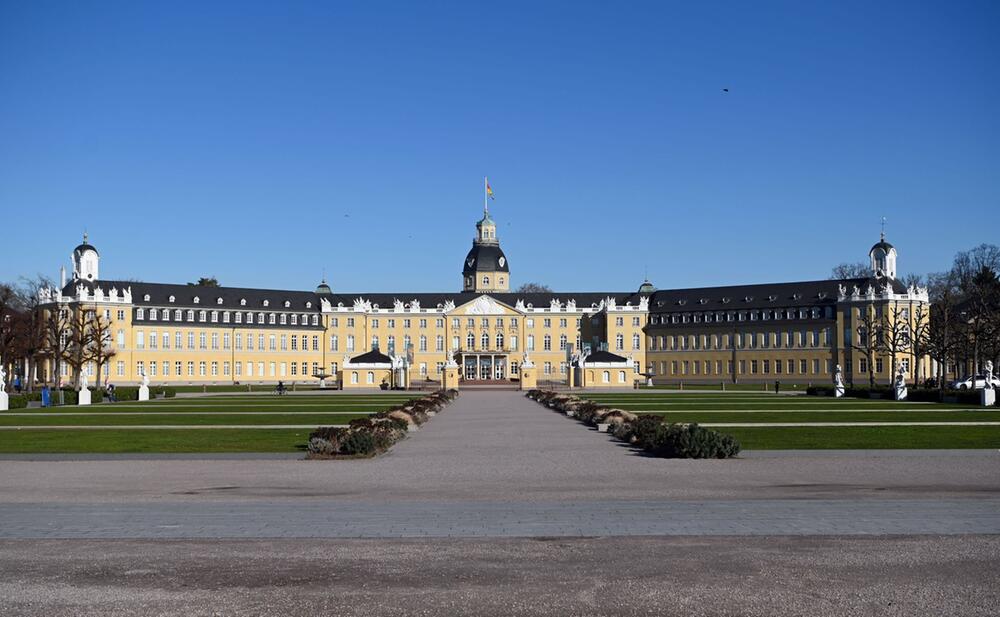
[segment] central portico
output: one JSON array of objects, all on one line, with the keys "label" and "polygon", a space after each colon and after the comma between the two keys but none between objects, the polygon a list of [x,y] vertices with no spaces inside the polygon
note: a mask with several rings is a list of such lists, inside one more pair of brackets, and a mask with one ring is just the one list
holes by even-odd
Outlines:
[{"label": "central portico", "polygon": [[458,308],[456,312],[464,315],[466,335],[456,354],[456,360],[462,368],[462,377],[467,381],[499,382],[508,380],[516,375],[518,362],[511,358],[512,353],[519,351],[519,333],[518,311],[488,295],[483,295]]}]

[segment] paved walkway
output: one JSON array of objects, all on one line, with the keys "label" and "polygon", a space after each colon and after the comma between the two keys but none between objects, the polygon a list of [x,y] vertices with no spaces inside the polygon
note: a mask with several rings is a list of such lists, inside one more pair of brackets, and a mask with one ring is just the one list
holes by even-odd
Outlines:
[{"label": "paved walkway", "polygon": [[614,439],[538,405],[515,392],[468,392],[384,457],[359,461],[133,460],[4,461],[0,478],[0,538],[352,537],[541,536],[668,534],[789,534],[1000,533],[1000,454],[990,450],[908,458],[868,451],[831,460],[825,452],[770,456],[764,451],[740,460],[670,460],[644,457]]}]

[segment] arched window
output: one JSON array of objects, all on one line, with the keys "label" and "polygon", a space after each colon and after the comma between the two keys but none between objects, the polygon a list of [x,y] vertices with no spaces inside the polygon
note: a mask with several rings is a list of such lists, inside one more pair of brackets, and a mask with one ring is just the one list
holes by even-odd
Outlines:
[{"label": "arched window", "polygon": [[423,335],[422,334],[419,338],[419,351],[426,352],[427,350],[427,337]]},{"label": "arched window", "polygon": [[482,285],[485,286],[489,286],[490,282],[490,280],[488,276],[483,276],[482,281]]},{"label": "arched window", "polygon": [[474,335],[471,331],[467,336],[467,347],[470,351],[471,350],[475,349],[475,337]]},{"label": "arched window", "polygon": [[602,378],[604,383],[610,383],[610,371],[603,371]]},{"label": "arched window", "polygon": [[498,332],[496,336],[496,350],[503,350],[504,346],[504,336],[502,332]]},{"label": "arched window", "polygon": [[371,349],[373,350],[377,350],[380,348],[379,345],[379,338],[377,335],[373,335],[371,339]]},{"label": "arched window", "polygon": [[543,350],[548,351],[552,350],[551,349],[551,336],[547,334],[545,334],[543,340]]},{"label": "arched window", "polygon": [[484,332],[481,336],[481,341],[482,349],[485,350],[489,349],[489,344],[490,338],[488,333]]},{"label": "arched window", "polygon": [[503,287],[505,283],[505,281],[504,277],[499,277],[498,280],[498,286]]},{"label": "arched window", "polygon": [[640,336],[639,334],[634,334],[633,336],[632,347],[633,345],[633,350],[639,350],[640,348],[641,341]]},{"label": "arched window", "polygon": [[620,333],[616,335],[616,350],[623,350],[624,346],[624,339],[623,335]]},{"label": "arched window", "polygon": [[366,378],[366,383],[369,384],[374,384],[374,372],[368,370]]},{"label": "arched window", "polygon": [[565,350],[567,346],[567,338],[565,334],[561,335],[560,336],[559,342],[560,346],[560,350]]},{"label": "arched window", "polygon": [[624,371],[620,371],[619,374],[619,383],[626,383],[626,372]]},{"label": "arched window", "polygon": [[392,334],[387,337],[387,348],[388,352],[394,354],[395,352],[395,338]]},{"label": "arched window", "polygon": [[354,371],[351,374],[351,383],[354,384],[358,384],[359,382],[359,377],[358,372]]}]

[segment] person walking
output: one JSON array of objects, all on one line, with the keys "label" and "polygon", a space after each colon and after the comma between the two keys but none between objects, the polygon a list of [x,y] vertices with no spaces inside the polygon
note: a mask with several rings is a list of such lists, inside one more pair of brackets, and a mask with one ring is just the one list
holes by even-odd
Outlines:
[{"label": "person walking", "polygon": [[106,390],[109,402],[113,403],[117,402],[115,391],[115,387],[113,383],[106,383],[105,390]]}]

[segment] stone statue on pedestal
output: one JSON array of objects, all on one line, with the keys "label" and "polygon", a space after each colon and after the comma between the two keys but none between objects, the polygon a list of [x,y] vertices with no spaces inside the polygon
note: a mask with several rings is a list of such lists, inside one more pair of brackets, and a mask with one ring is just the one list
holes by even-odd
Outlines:
[{"label": "stone statue on pedestal", "polygon": [[149,401],[149,380],[147,375],[144,369],[140,369],[141,383],[138,393],[138,401]]},{"label": "stone statue on pedestal", "polygon": [[984,388],[989,390],[996,389],[993,383],[993,374],[994,366],[992,360],[987,360],[985,365],[984,370],[985,383]]},{"label": "stone statue on pedestal", "polygon": [[845,392],[845,388],[842,376],[842,372],[841,365],[837,364],[834,375],[835,397],[839,398],[844,396]]},{"label": "stone statue on pedestal", "polygon": [[907,389],[904,369],[901,365],[898,369],[895,379],[894,385],[895,393],[895,400],[905,400],[907,397]]},{"label": "stone statue on pedestal", "polygon": [[6,372],[1,361],[0,363],[0,393],[4,393],[6,385]]}]

